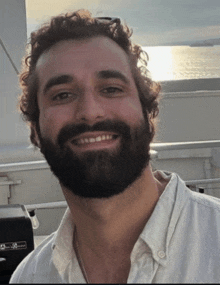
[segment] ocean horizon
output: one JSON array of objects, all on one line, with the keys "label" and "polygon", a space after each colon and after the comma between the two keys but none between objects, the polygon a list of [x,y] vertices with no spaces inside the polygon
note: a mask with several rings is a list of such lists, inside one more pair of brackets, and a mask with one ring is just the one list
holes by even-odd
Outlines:
[{"label": "ocean horizon", "polygon": [[149,46],[151,47],[144,46],[142,50],[146,51],[149,57],[148,68],[149,71],[153,80],[158,81],[171,81],[182,80],[191,79],[189,80],[198,79],[220,79],[220,46],[206,47],[175,46]]}]

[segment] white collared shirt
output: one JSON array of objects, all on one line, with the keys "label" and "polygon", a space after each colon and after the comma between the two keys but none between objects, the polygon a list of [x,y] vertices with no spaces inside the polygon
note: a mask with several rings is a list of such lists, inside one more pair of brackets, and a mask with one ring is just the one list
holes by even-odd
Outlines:
[{"label": "white collared shirt", "polygon": [[[188,189],[178,175],[157,171],[157,175],[160,175],[169,181],[144,229],[138,239],[133,249],[131,256],[131,267],[127,283],[220,283],[220,199],[203,194],[196,193]],[[23,260],[14,273],[11,279],[10,283],[86,283],[80,268],[72,245],[74,224],[68,208],[57,231],[51,235],[39,246]]]}]

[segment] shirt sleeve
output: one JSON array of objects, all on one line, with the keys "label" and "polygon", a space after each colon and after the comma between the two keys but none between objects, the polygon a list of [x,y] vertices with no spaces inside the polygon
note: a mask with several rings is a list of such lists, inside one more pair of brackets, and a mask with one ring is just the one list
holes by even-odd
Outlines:
[{"label": "shirt sleeve", "polygon": [[11,277],[9,282],[10,284],[21,283],[30,283],[30,280],[23,280],[25,279],[21,277],[25,275],[26,274],[23,274],[25,267],[29,259],[29,255],[27,255],[17,267],[13,273]]}]

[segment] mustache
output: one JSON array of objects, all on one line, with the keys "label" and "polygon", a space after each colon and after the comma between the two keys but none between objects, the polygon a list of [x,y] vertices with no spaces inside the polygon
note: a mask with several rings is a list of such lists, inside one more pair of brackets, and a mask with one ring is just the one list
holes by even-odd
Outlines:
[{"label": "mustache", "polygon": [[125,138],[129,138],[130,136],[130,127],[124,122],[117,120],[106,120],[104,121],[98,122],[92,126],[84,123],[80,124],[69,124],[63,127],[60,131],[57,138],[57,141],[60,148],[63,148],[65,143],[69,140],[77,136],[86,132],[101,131],[108,131],[118,133],[116,134],[121,135]]}]

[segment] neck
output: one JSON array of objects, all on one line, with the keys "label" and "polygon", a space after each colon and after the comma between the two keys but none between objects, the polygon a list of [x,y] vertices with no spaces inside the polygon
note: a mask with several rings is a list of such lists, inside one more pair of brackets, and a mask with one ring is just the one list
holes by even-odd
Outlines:
[{"label": "neck", "polygon": [[126,243],[126,247],[132,249],[134,244],[151,214],[159,198],[159,193],[160,185],[153,175],[150,166],[148,166],[143,173],[141,177],[122,193],[113,197],[104,199],[87,199],[76,196],[71,192],[63,187],[62,188],[74,220],[75,225],[76,225],[79,238],[90,247],[96,248],[98,244],[100,248],[110,249],[113,245],[121,248],[128,236],[130,237],[130,244]]},{"label": "neck", "polygon": [[152,213],[161,193],[165,186],[156,179],[154,177],[149,165],[145,170],[140,178],[122,193],[114,197],[107,199],[85,199],[74,195],[68,190],[62,187],[66,199],[73,217],[76,229],[77,237],[77,243],[73,241],[75,252],[79,254],[80,258],[78,258],[83,273],[88,282],[99,283],[126,283],[127,281],[130,269],[130,258],[133,247]]}]

